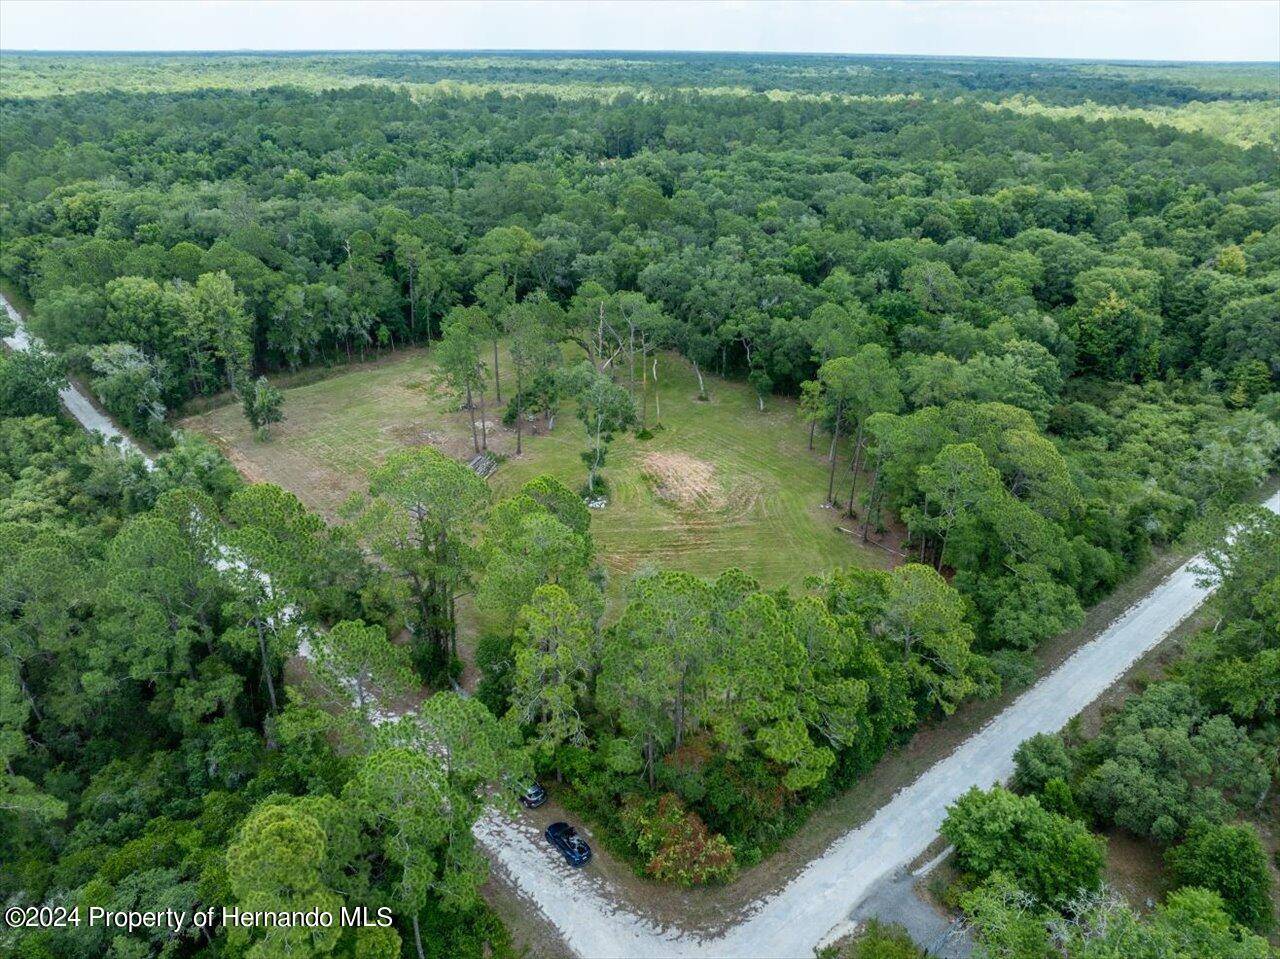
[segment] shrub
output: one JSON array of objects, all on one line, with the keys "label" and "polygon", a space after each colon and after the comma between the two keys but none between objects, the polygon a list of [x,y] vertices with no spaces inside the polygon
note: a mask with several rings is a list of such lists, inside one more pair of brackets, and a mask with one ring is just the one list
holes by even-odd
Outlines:
[{"label": "shrub", "polygon": [[39,349],[9,354],[0,348],[0,415],[17,417],[40,415],[55,416],[60,410],[59,390],[65,382],[63,365],[60,359]]},{"label": "shrub", "polygon": [[884,923],[872,918],[857,935],[840,947],[829,947],[819,953],[820,959],[923,959],[924,954],[915,944],[905,929],[901,925]]},{"label": "shrub", "polygon": [[477,698],[496,715],[501,716],[506,712],[512,685],[512,655],[510,638],[492,633],[484,633],[476,644],[474,657],[475,665],[482,675],[475,691]]},{"label": "shrub", "polygon": [[624,820],[633,832],[637,849],[647,861],[645,871],[654,879],[687,887],[731,879],[736,869],[733,849],[722,835],[710,833],[697,813],[686,809],[675,794],[667,793],[655,800],[633,802],[623,812]]},{"label": "shrub", "polygon": [[1012,690],[1027,687],[1037,678],[1037,662],[1033,654],[1025,650],[1002,649],[994,652],[988,657],[991,668],[999,678],[1001,690]]},{"label": "shrub", "polygon": [[955,845],[960,867],[982,881],[998,871],[1009,875],[1023,888],[1044,902],[1061,902],[1099,886],[1104,858],[1103,842],[1078,821],[1044,809],[1035,797],[1020,797],[999,786],[985,792],[974,787],[951,807],[941,833]]},{"label": "shrub", "polygon": [[1269,894],[1270,879],[1265,852],[1256,832],[1246,825],[1211,825],[1202,821],[1192,827],[1185,842],[1170,849],[1165,856],[1175,886],[1199,887],[1220,893],[1229,914],[1240,923],[1260,932],[1267,932],[1274,924],[1274,910]]},{"label": "shrub", "polygon": [[1026,740],[1017,748],[1014,755],[1015,769],[1011,783],[1017,791],[1025,793],[1037,793],[1044,789],[1047,782],[1052,779],[1068,779],[1071,769],[1071,762],[1061,736],[1054,734],[1038,734]]},{"label": "shrub", "polygon": [[1063,778],[1055,777],[1046,782],[1039,798],[1043,807],[1048,811],[1062,815],[1072,819],[1082,820],[1086,818],[1079,808],[1070,785]]}]

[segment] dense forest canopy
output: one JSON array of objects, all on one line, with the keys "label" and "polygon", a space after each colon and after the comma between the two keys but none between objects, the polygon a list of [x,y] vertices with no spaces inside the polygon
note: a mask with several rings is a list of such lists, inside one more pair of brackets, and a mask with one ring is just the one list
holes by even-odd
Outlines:
[{"label": "dense forest canopy", "polygon": [[[364,53],[266,56],[11,56],[0,57],[0,274],[33,304],[28,323],[50,351],[0,357],[1,755],[0,858],[19,864],[0,884],[6,898],[123,902],[162,890],[177,902],[385,903],[397,928],[304,941],[269,935],[158,942],[23,936],[20,956],[352,954],[504,954],[506,935],[477,893],[484,871],[468,832],[486,801],[537,766],[638,870],[677,885],[725,881],[770,853],[824,799],[855,781],[919,726],[1035,676],[1033,651],[1199,520],[1252,494],[1280,456],[1280,215],[1274,67],[766,55]],[[572,409],[584,427],[586,494],[605,505],[612,436],[649,428],[619,370],[666,350],[767,396],[798,396],[811,449],[829,450],[828,500],[865,540],[897,524],[906,556],[894,570],[817,570],[803,588],[769,590],[736,568],[711,579],[643,567],[610,616],[580,491],[543,476],[495,504],[483,479],[430,447],[392,455],[331,528],[279,487],[244,485],[211,447],[170,430],[174,412],[198,398],[233,393],[262,437],[283,413],[271,375],[415,344],[436,349],[449,392],[482,419],[495,401],[513,425]],[[1243,709],[1223,688],[1209,639],[1171,696],[1184,738],[1212,736],[1243,770],[1202,829],[1189,809],[1127,809],[1111,755],[1117,733],[1057,750],[1058,798],[972,797],[969,806],[1004,802],[1081,853],[1081,872],[1033,888],[1053,909],[1096,878],[1096,855],[1080,810],[1181,847],[1234,839],[1206,832],[1275,778],[1275,696],[1263,674]],[[56,419],[62,376],[79,377],[126,428],[163,451],[156,471],[101,450]],[[369,693],[447,687],[460,674],[458,598],[481,610],[476,697],[433,694],[418,718],[375,730]],[[1269,670],[1275,631],[1241,612],[1221,648]],[[458,730],[465,775],[415,746]],[[516,372],[514,396],[500,393],[499,342]],[[285,675],[304,645],[315,659],[305,683]],[[305,851],[288,876],[271,866],[289,843]],[[1228,901],[1234,919],[1261,930],[1265,920]],[[1010,890],[987,886],[993,912]]]},{"label": "dense forest canopy", "polygon": [[1276,75],[1272,64],[1107,63],[1056,60],[795,54],[592,51],[450,52],[421,52],[218,54],[49,54],[18,52],[8,53],[1,77],[10,96],[43,96],[108,88],[135,89],[229,85],[239,76],[239,85],[277,85],[310,77],[310,85],[346,86],[347,78],[408,83],[431,83],[470,77],[484,83],[583,85],[609,90],[622,87],[667,88],[737,88],[759,92],[777,90],[872,95],[909,92],[947,97],[968,93],[987,100],[1025,93],[1047,103],[1065,105],[1088,100],[1109,105],[1166,106],[1220,99],[1261,100],[1276,95]]}]

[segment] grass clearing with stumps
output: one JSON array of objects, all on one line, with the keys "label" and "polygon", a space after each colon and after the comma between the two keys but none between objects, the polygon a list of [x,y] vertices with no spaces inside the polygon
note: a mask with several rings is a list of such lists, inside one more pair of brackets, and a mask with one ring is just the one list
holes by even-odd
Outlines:
[{"label": "grass clearing with stumps", "polygon": [[[741,567],[767,586],[790,584],[841,565],[889,565],[892,555],[839,528],[854,525],[839,511],[824,507],[827,485],[826,440],[820,433],[815,451],[808,450],[808,431],[791,399],[770,397],[762,413],[748,386],[706,375],[707,400],[699,400],[697,380],[688,362],[669,353],[658,360],[658,390],[651,383],[645,416],[653,437],[642,440],[629,433],[615,438],[604,470],[609,486],[609,505],[593,511],[593,531],[599,554],[611,572],[622,577],[648,562],[712,577],[729,566]],[[186,419],[182,425],[212,437],[249,480],[274,482],[297,493],[304,502],[331,517],[349,493],[365,489],[365,472],[398,448],[429,444],[465,462],[473,453],[468,414],[439,386],[431,352],[413,349],[363,367],[285,390],[285,418],[266,441],[255,440],[238,406],[229,405]],[[585,484],[586,470],[579,455],[588,442],[571,400],[564,403],[551,431],[541,422],[526,425],[522,455],[515,456],[516,432],[500,425],[491,397],[488,448],[503,462],[489,480],[497,496],[507,495],[536,474],[549,473],[576,490]],[[837,469],[838,497],[847,497],[847,450]],[[512,389],[503,358],[503,399]]]}]

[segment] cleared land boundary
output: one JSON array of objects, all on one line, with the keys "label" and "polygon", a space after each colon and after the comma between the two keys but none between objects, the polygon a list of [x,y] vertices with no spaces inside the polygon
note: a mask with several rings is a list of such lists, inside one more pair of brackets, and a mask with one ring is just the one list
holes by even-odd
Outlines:
[{"label": "cleared land boundary", "polygon": [[[491,811],[473,828],[477,839],[516,888],[555,926],[570,949],[583,957],[791,957],[808,955],[857,906],[877,881],[920,856],[934,842],[949,805],[972,786],[986,787],[1012,774],[1014,749],[1033,734],[1058,730],[1109,687],[1201,605],[1213,590],[1198,583],[1198,555],[1185,563],[980,730],[879,809],[869,821],[849,831],[777,892],[753,904],[742,921],[717,936],[662,926],[629,909],[609,886],[560,862],[528,824]],[[86,428],[131,444],[73,385],[63,391],[69,412]],[[5,342],[13,349],[26,350],[32,346],[16,310],[1,296],[0,302],[18,328]],[[1279,491],[1266,500],[1265,507],[1280,514]]]}]

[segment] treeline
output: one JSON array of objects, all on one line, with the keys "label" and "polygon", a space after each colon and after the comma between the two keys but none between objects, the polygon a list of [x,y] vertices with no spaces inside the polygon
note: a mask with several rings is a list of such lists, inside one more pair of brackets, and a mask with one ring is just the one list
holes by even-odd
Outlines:
[{"label": "treeline", "polygon": [[[417,687],[406,649],[388,641],[404,620],[387,575],[367,564],[348,529],[326,526],[279,487],[244,485],[228,462],[204,444],[186,439],[149,469],[53,417],[0,416],[0,862],[0,897],[9,907],[79,907],[80,924],[24,929],[13,923],[0,934],[0,953],[24,959],[96,959],[101,956],[237,956],[434,957],[513,955],[506,931],[478,894],[487,872],[469,831],[484,809],[529,775],[518,738],[476,701],[441,692],[399,722],[377,725],[374,700],[411,696]],[[123,930],[85,921],[90,905],[112,910],[151,909],[333,910],[362,906],[393,921],[378,927],[199,928]]]},{"label": "treeline", "polygon": [[[586,425],[587,490],[597,495],[611,435],[650,425],[618,387],[624,375],[631,394],[655,350],[678,348],[701,370],[746,378],[762,401],[774,390],[800,394],[813,445],[825,444],[830,464],[829,496],[871,537],[903,521],[909,556],[950,576],[968,601],[977,644],[1006,681],[1029,676],[1028,649],[1064,628],[1211,503],[1231,503],[1268,473],[1280,448],[1279,209],[1274,201],[1274,156],[1128,123],[1088,124],[924,102],[838,104],[682,93],[650,98],[573,102],[546,96],[424,100],[371,88],[319,95],[297,91],[82,97],[0,103],[4,127],[0,267],[36,299],[32,325],[126,424],[164,442],[163,412],[193,396],[235,387],[254,426],[264,429],[282,414],[280,396],[259,375],[272,369],[348,359],[406,343],[436,344],[449,386],[478,418],[475,447],[482,452],[490,414],[517,426],[573,402]],[[498,341],[508,340],[518,382],[514,397],[500,395]],[[433,670],[446,668],[446,643],[437,642]]]},{"label": "treeline", "polygon": [[[622,614],[609,623],[581,496],[548,477],[491,506],[482,480],[430,448],[396,455],[371,475],[369,494],[350,503],[351,527],[327,527],[279,487],[243,485],[223,459],[189,439],[147,469],[48,417],[0,419],[0,532],[2,564],[5,760],[0,838],[10,901],[128,907],[146,897],[184,907],[307,908],[356,903],[391,909],[395,927],[333,933],[304,930],[198,934],[165,945],[175,955],[309,952],[316,955],[505,955],[506,935],[476,895],[485,874],[469,831],[481,811],[531,774],[522,739],[539,768],[563,781],[562,796],[601,823],[606,839],[654,878],[684,885],[725,879],[768,852],[822,797],[853,780],[924,719],[999,687],[989,659],[977,651],[965,600],[929,565],[909,564],[892,571],[847,570],[813,582],[803,594],[765,590],[736,570],[709,583],[679,572],[645,571],[629,584]],[[1097,845],[1067,823],[1090,814],[1181,844],[1175,869],[1212,893],[1179,893],[1144,937],[1192,923],[1198,942],[1250,942],[1226,917],[1262,901],[1211,870],[1223,844],[1252,862],[1247,832],[1212,830],[1266,793],[1274,767],[1274,636],[1269,612],[1276,521],[1256,518],[1212,560],[1228,577],[1220,598],[1227,627],[1199,638],[1178,683],[1154,687],[1095,744],[1034,740],[1019,753],[1017,785],[1031,796],[1008,816],[976,813],[974,843],[1013,843],[1018,856],[971,853],[961,805],[949,826],[968,863],[1030,864],[1014,877],[1047,899],[1095,885]],[[472,591],[488,627],[476,655],[484,676],[477,700],[438,692],[397,723],[383,722],[388,704],[415,701],[416,676],[456,657],[456,598]],[[77,956],[162,946],[148,937],[86,930],[12,933],[6,943],[20,956]],[[1151,735],[1152,750],[1182,732],[1174,768],[1133,737]],[[993,909],[1004,901],[998,876],[974,891]],[[305,650],[308,668],[286,680],[285,664]],[[1267,912],[1239,919],[1261,929]],[[1053,867],[1031,863],[1047,847]],[[1017,833],[992,835],[993,821]]]},{"label": "treeline", "polygon": [[1105,67],[1042,60],[1010,59],[951,60],[908,56],[858,56],[661,52],[542,53],[533,51],[509,54],[382,55],[340,64],[353,75],[396,81],[431,83],[477,76],[490,83],[539,84],[574,87],[623,85],[638,89],[695,88],[735,88],[757,92],[779,90],[796,93],[880,96],[907,93],[938,99],[961,97],[989,100],[1015,92],[1045,98],[1055,103],[1074,103],[1089,99],[1108,104],[1173,106],[1195,100],[1268,99],[1280,95],[1274,72],[1259,64],[1219,65],[1188,70],[1172,65],[1110,70]]},{"label": "treeline", "polygon": [[[1280,589],[1280,517],[1257,508],[1235,514],[1235,535],[1210,550],[1203,575],[1220,588],[1210,602],[1218,621],[1192,638],[1166,678],[1152,684],[1107,719],[1098,735],[1086,738],[1077,731],[1032,737],[1017,750],[1013,790],[972,791],[953,806],[942,832],[955,845],[964,880],[952,894],[967,912],[984,955],[1013,957],[1178,956],[1266,957],[1272,953],[1264,937],[1275,926],[1273,859],[1254,824],[1275,821],[1276,734],[1280,708],[1280,626],[1275,599]],[[1151,920],[1144,920],[1102,883],[1106,844],[1090,832],[1096,827],[1115,827],[1162,847],[1169,893]]]},{"label": "treeline", "polygon": [[[0,890],[11,902],[128,905],[145,897],[182,907],[304,908],[349,903],[388,907],[397,919],[393,932],[197,934],[168,946],[183,955],[238,955],[250,945],[267,955],[301,947],[319,955],[451,955],[506,948],[502,931],[476,895],[485,873],[468,831],[484,808],[528,780],[530,755],[629,857],[659,880],[687,884],[723,879],[763,855],[818,801],[868,768],[921,720],[999,683],[973,645],[963,600],[934,569],[916,564],[888,572],[851,570],[814,584],[808,596],[766,591],[737,570],[708,583],[671,571],[638,576],[618,621],[607,623],[586,508],[578,494],[545,477],[491,507],[486,485],[465,467],[428,448],[396,455],[371,475],[369,494],[350,503],[351,526],[328,527],[277,486],[242,484],[225,460],[198,441],[183,440],[150,470],[51,418],[7,416],[0,422],[0,525],[5,768],[0,846],[9,869]],[[438,680],[457,663],[456,599],[472,591],[489,627],[476,655],[485,676],[476,700],[438,691],[397,723],[383,723],[391,704],[416,702],[422,674]],[[9,934],[16,956],[89,956],[114,948],[112,933],[97,929]]]},{"label": "treeline", "polygon": [[[1272,155],[1130,123],[1091,124],[917,100],[841,103],[688,93],[574,102],[551,96],[415,99],[384,88],[317,95],[292,89],[0,100],[0,270],[36,302],[30,325],[61,358],[26,353],[0,360],[0,691],[3,723],[2,894],[27,901],[248,903],[256,908],[385,903],[397,918],[392,932],[259,934],[179,943],[179,954],[477,955],[508,948],[476,890],[484,875],[468,832],[494,785],[520,784],[530,772],[518,739],[631,861],[664,882],[720,881],[766,854],[821,798],[850,783],[923,721],[1032,675],[1028,654],[1211,505],[1237,500],[1273,468],[1280,443],[1280,231]],[[801,397],[812,445],[828,449],[830,505],[847,510],[866,538],[901,521],[910,561],[891,572],[840,570],[796,590],[769,591],[736,570],[710,581],[659,569],[635,576],[618,619],[608,622],[582,494],[543,477],[495,506],[477,475],[429,448],[391,456],[345,510],[349,526],[328,528],[277,487],[245,487],[207,446],[167,434],[166,414],[192,397],[233,388],[261,427],[281,412],[263,373],[408,345],[437,349],[447,384],[484,422],[490,398],[516,426],[573,402],[586,432],[585,468],[595,494],[612,434],[648,426],[645,369],[656,350],[675,349],[705,368]],[[1229,762],[1231,781],[1187,800],[1224,821],[1251,796],[1265,749],[1226,676],[1254,669],[1266,704],[1274,665],[1234,629],[1196,677],[1152,698],[1164,740],[1181,735],[1203,763]],[[1126,749],[1148,720],[1136,715],[1122,734],[1066,751],[1054,815],[1096,808],[1172,842],[1200,827],[1179,806],[1147,818]],[[152,471],[73,435],[52,419],[65,362],[125,424],[171,449]],[[414,718],[375,733],[375,704],[458,672],[458,601],[471,591],[484,619],[477,700],[437,693]],[[12,938],[20,956],[91,956],[139,949],[83,928],[65,941],[37,932]],[[1053,819],[1050,843],[1090,866],[1089,842]],[[499,395],[498,344],[508,342],[516,394]],[[286,685],[284,665],[305,648],[313,665]]]},{"label": "treeline", "polygon": [[1243,146],[1262,145],[1274,151],[1280,149],[1280,134],[1272,121],[1275,110],[1275,96],[1254,100],[1210,100],[1206,102],[1195,101],[1178,107],[1141,107],[1107,106],[1089,101],[1068,106],[1053,106],[1018,97],[1001,102],[1000,106],[1021,112],[1060,116],[1078,116],[1093,120],[1138,119],[1157,125],[1168,125],[1184,131],[1200,132],[1224,141]]},{"label": "treeline", "polygon": [[399,85],[468,85],[514,90],[551,86],[585,96],[691,88],[820,95],[882,96],[906,93],[944,100],[963,97],[992,101],[1017,93],[1062,106],[1087,101],[1120,106],[1177,106],[1193,101],[1274,99],[1280,92],[1272,65],[1251,63],[1198,65],[1180,63],[1137,65],[1087,64],[1048,60],[882,56],[795,55],[758,53],[493,51],[480,54],[460,52],[340,54],[288,53],[252,54],[9,54],[0,68],[0,80],[9,96],[25,98],[110,90],[131,92],[293,86],[309,89],[330,89],[375,82]]},{"label": "treeline", "polygon": [[850,569],[816,582],[804,594],[767,590],[737,569],[708,582],[678,571],[642,571],[626,585],[626,604],[614,621],[604,620],[604,574],[595,560],[589,510],[578,493],[549,477],[534,478],[513,496],[490,505],[487,486],[465,466],[430,448],[396,453],[370,474],[369,492],[346,506],[351,525],[388,575],[381,590],[366,590],[390,603],[410,629],[406,660],[437,685],[458,666],[457,599],[470,593],[483,619],[474,659],[483,674],[476,698],[521,731],[539,768],[564,785],[566,800],[592,816],[619,851],[661,881],[691,884],[728,879],[739,865],[759,860],[821,800],[865,771],[925,718],[950,712],[967,697],[999,689],[999,679],[974,644],[966,601],[931,567],[910,563],[891,572]]},{"label": "treeline", "polygon": [[[1249,411],[1230,412],[1191,391],[1179,395],[1160,388],[1125,388],[1103,407],[1077,401],[1056,411],[1059,436],[1040,432],[1031,413],[1007,404],[956,401],[903,414],[878,413],[866,418],[866,461],[872,465],[862,530],[888,508],[903,519],[921,560],[955,572],[952,582],[970,601],[983,649],[1000,651],[1006,675],[1018,675],[1026,652],[1048,637],[1080,624],[1084,608],[1101,598],[1150,555],[1153,546],[1171,542],[1206,505],[1233,503],[1263,480],[1280,450],[1279,420]],[[1078,433],[1069,420],[1076,415],[1088,416],[1092,425]]]},{"label": "treeline", "polygon": [[[538,287],[562,304],[585,282],[644,293],[677,320],[692,355],[725,373],[761,372],[775,388],[795,390],[815,364],[812,313],[825,304],[866,309],[871,321],[862,336],[914,354],[955,351],[938,328],[963,336],[1003,322],[1054,352],[1065,368],[1132,379],[1211,369],[1249,391],[1274,380],[1273,291],[1263,278],[1276,269],[1274,205],[1266,202],[1271,157],[1153,131],[1031,119],[941,104],[822,104],[684,95],[615,104],[569,103],[549,97],[415,102],[391,91],[362,90],[318,96],[277,89],[266,98],[240,93],[5,102],[3,269],[37,300],[51,343],[91,345],[128,332],[127,307],[109,302],[107,284],[124,276],[191,285],[203,274],[227,272],[251,315],[255,370],[429,338],[451,305],[478,301],[477,286],[495,272],[508,278],[517,300]],[[169,303],[139,320],[200,355],[210,348]],[[171,363],[161,378],[172,401],[215,388],[218,380]],[[1028,174],[1003,157],[1012,150],[1043,158]],[[499,225],[523,232],[520,241],[486,237]],[[1060,333],[1041,329],[1048,313]],[[132,343],[154,354],[156,342]]]},{"label": "treeline", "polygon": [[[1276,734],[1280,705],[1280,626],[1275,599],[1280,589],[1280,517],[1263,509],[1250,509],[1234,514],[1235,536],[1212,547],[1202,573],[1219,588],[1210,602],[1217,623],[1193,636],[1164,679],[1149,685],[1106,719],[1099,734],[1085,737],[1072,725],[1063,734],[1037,735],[1019,747],[1011,788],[973,789],[953,805],[941,831],[954,846],[959,878],[944,891],[945,899],[962,909],[979,954],[994,959],[1098,959],[1115,956],[1137,959],[1264,959],[1275,954],[1263,936],[1275,929],[1275,863],[1258,827],[1275,821]],[[1095,830],[1116,827],[1162,849],[1164,899],[1150,911],[1136,908],[1105,884],[1107,843]],[[828,959],[923,959],[925,953],[900,929],[872,922],[855,940],[822,953]]]}]

